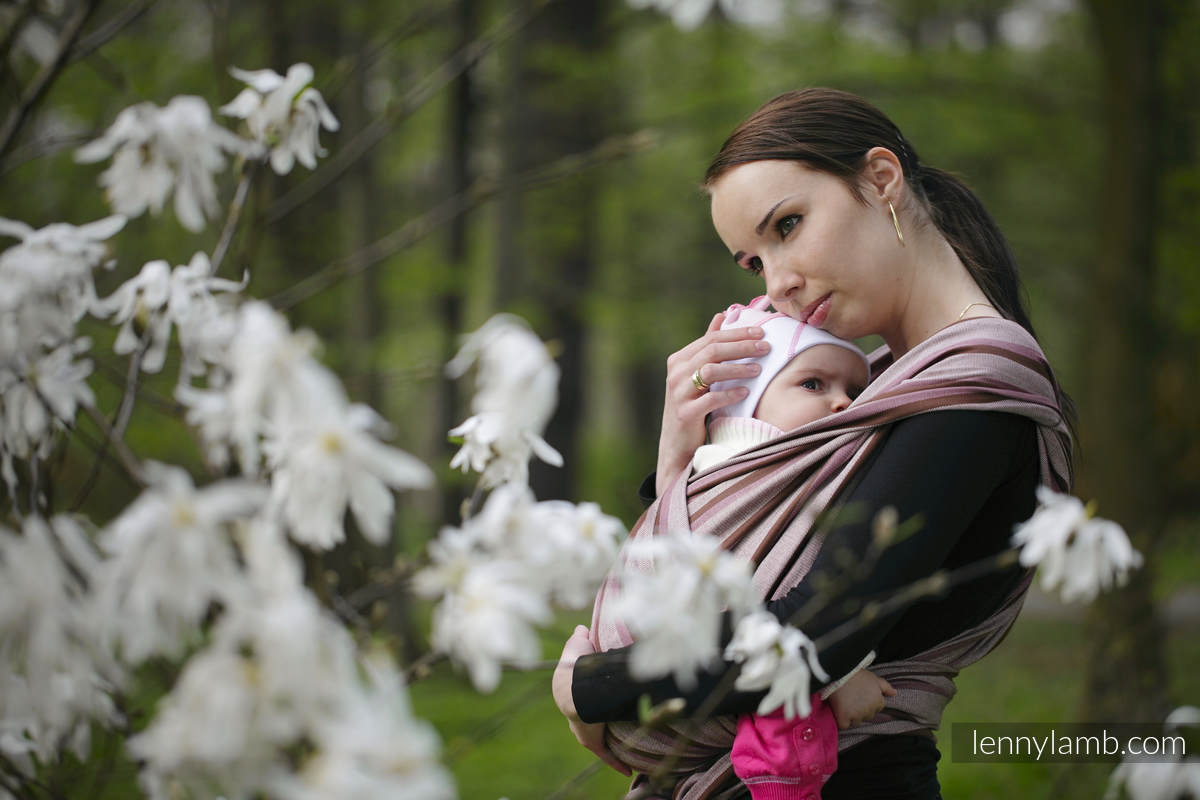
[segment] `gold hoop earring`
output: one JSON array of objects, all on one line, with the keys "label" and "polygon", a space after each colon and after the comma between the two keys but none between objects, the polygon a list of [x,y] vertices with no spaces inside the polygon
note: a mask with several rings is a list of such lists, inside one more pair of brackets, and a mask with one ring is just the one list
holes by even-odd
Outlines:
[{"label": "gold hoop earring", "polygon": [[902,247],[905,245],[904,238],[899,225],[897,216],[892,202],[888,199],[887,201],[897,236]]}]

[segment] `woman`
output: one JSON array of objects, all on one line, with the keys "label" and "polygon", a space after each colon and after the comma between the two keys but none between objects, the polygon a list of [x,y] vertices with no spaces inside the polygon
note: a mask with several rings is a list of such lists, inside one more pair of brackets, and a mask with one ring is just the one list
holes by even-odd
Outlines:
[{"label": "woman", "polygon": [[[721,537],[727,547],[752,559],[770,611],[802,628],[819,646],[821,663],[833,679],[847,673],[874,650],[874,671],[899,690],[877,716],[840,736],[838,771],[822,791],[825,798],[939,798],[933,732],[953,691],[952,676],[998,644],[1016,617],[1030,575],[1012,565],[890,613],[861,614],[864,602],[888,598],[925,576],[980,561],[1007,549],[1013,525],[1031,515],[1038,482],[1064,491],[1070,484],[1070,443],[1062,395],[1033,336],[1012,255],[990,216],[967,188],[949,174],[922,164],[894,124],[864,100],[838,91],[815,89],[788,93],[767,103],[732,133],[706,174],[714,225],[738,266],[762,277],[775,309],[848,340],[878,333],[886,345],[872,355],[872,383],[846,411],[795,431],[788,442],[751,451],[733,467],[688,477],[688,459],[703,441],[705,414],[740,399],[734,393],[706,391],[713,382],[748,376],[748,365],[728,363],[757,353],[761,333],[748,328],[721,331],[719,314],[706,334],[668,359],[667,393],[654,487],[659,495],[632,535],[651,535],[672,520]],[[581,743],[624,772],[630,762],[644,771],[662,754],[634,734],[637,697],[683,697],[693,712],[718,688],[730,665],[717,665],[686,693],[667,679],[640,683],[627,675],[624,640],[604,618],[602,590],[590,640],[581,627],[568,642],[553,681],[555,697]],[[688,774],[672,778],[674,797],[745,797],[729,773],[727,755],[703,759],[697,749]],[[879,555],[872,547],[871,517],[888,505],[920,528]],[[751,713],[763,693],[724,693],[714,714]],[[835,575],[848,602],[810,603]],[[724,741],[720,720],[704,724],[702,739],[719,748]],[[840,507],[861,513],[823,516],[839,522],[816,525],[817,512]],[[727,508],[721,504],[742,495],[763,508]]]}]

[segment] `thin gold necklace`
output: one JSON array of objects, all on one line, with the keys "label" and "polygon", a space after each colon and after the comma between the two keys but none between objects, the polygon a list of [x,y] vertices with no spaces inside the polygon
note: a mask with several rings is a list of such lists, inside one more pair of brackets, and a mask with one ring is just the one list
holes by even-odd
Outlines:
[{"label": "thin gold necklace", "polygon": [[962,310],[955,321],[961,321],[969,309],[975,306],[983,306],[992,307],[989,302],[977,302],[979,301],[970,303],[965,307]]}]

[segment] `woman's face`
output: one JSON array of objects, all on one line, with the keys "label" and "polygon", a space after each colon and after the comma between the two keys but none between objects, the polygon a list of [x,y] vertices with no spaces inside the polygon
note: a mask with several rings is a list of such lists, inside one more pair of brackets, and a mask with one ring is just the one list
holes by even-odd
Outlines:
[{"label": "woman's face", "polygon": [[875,332],[886,337],[905,301],[905,272],[899,253],[900,246],[885,202],[872,187],[864,187],[865,204],[857,200],[841,179],[795,161],[767,160],[738,165],[720,177],[711,188],[713,225],[740,267],[762,275],[772,304],[780,312],[849,340]]}]

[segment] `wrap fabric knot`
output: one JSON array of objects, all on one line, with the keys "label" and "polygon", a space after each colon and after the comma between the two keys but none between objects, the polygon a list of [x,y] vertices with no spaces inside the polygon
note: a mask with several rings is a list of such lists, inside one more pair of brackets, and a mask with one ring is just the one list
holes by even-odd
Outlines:
[{"label": "wrap fabric knot", "polygon": [[[755,587],[764,600],[780,598],[802,581],[816,559],[825,535],[813,522],[882,441],[890,424],[907,417],[939,410],[966,409],[1015,413],[1036,422],[1041,483],[1063,492],[1071,487],[1071,443],[1055,378],[1036,340],[1015,322],[981,316],[962,320],[942,329],[893,362],[885,347],[870,354],[872,382],[846,410],[809,423],[703,472],[678,476],[636,522],[628,541],[676,530],[720,537],[724,548],[751,560]],[[997,645],[1017,618],[1032,572],[983,622],[911,658],[875,664],[870,669],[902,689],[874,719],[838,736],[840,751],[870,736],[934,730],[954,691],[953,677]],[[605,742],[616,756],[635,770],[652,773],[671,757],[669,796],[678,800],[714,800],[744,792],[733,773],[729,755],[737,722],[733,717],[716,717],[702,721],[683,721],[647,732],[633,722],[609,723]],[[591,641],[600,652],[633,644],[628,627],[611,613],[611,603],[619,594],[622,569],[651,570],[654,566],[622,556],[598,592],[592,616]],[[644,777],[629,796],[647,797]]]}]

